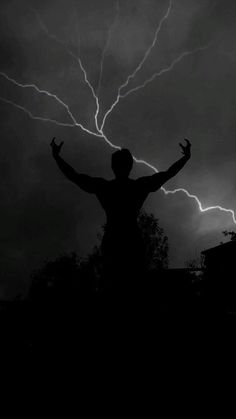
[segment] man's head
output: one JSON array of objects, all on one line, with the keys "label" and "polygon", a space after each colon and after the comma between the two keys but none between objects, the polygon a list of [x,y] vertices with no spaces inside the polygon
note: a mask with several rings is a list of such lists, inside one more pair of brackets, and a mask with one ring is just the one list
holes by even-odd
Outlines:
[{"label": "man's head", "polygon": [[112,156],[112,161],[111,163],[113,172],[114,172],[116,178],[124,178],[128,177],[133,165],[133,159],[132,155],[129,150],[124,148],[113,153]]}]

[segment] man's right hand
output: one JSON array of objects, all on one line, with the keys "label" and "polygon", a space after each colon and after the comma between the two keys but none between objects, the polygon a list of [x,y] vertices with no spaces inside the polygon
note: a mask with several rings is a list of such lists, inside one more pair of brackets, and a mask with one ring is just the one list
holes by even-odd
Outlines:
[{"label": "man's right hand", "polygon": [[64,141],[60,141],[62,142],[60,144],[56,144],[55,141],[55,137],[54,137],[51,142],[50,145],[52,149],[52,153],[54,158],[58,157],[60,153],[62,147],[64,143]]},{"label": "man's right hand", "polygon": [[179,142],[179,146],[180,146],[182,150],[181,150],[183,155],[188,158],[192,157],[191,156],[191,144],[189,140],[187,139],[185,139],[186,145],[184,145],[180,143]]}]

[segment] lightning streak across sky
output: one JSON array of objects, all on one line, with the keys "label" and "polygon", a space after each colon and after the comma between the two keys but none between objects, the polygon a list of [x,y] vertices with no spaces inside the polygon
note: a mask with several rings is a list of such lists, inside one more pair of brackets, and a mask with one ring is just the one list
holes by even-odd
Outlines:
[{"label": "lightning streak across sky", "polygon": [[111,38],[112,32],[118,20],[119,16],[119,3],[117,0],[116,5],[116,12],[115,17],[113,22],[110,26],[108,30],[108,34],[104,49],[103,48],[102,54],[100,66],[100,70],[98,83],[97,92],[97,97],[99,97],[99,94],[102,80],[103,72],[103,68],[105,56],[109,47],[110,42]]},{"label": "lightning streak across sky", "polygon": [[[99,132],[98,124],[97,122],[97,118],[99,111],[99,102],[98,97],[95,92],[95,90],[89,80],[88,81],[87,73],[82,63],[82,60],[67,47],[66,43],[61,40],[53,34],[51,34],[43,22],[38,13],[35,9],[32,9],[37,19],[40,26],[43,31],[48,37],[54,41],[61,47],[76,61],[79,66],[81,72],[82,72],[84,80],[86,84],[89,88],[96,103],[95,123],[97,131]],[[103,56],[102,59],[103,61]]]},{"label": "lightning streak across sky", "polygon": [[[43,94],[52,98],[65,109],[72,122],[68,123],[61,122],[56,120],[35,115],[25,107],[5,98],[0,96],[0,100],[17,108],[23,111],[31,118],[35,120],[40,120],[44,122],[50,122],[59,126],[70,127],[78,127],[89,134],[102,139],[111,147],[115,149],[120,149],[121,147],[112,143],[106,136],[104,132],[104,128],[107,118],[112,112],[120,100],[137,91],[144,88],[156,78],[172,70],[181,60],[190,55],[205,50],[209,46],[202,46],[189,51],[186,51],[179,55],[166,67],[155,73],[149,78],[145,80],[142,84],[128,90],[124,94],[122,91],[142,68],[158,40],[158,35],[162,28],[163,24],[168,18],[170,14],[172,6],[172,1],[170,1],[167,10],[159,23],[154,35],[153,41],[146,51],[142,59],[133,72],[129,74],[125,82],[119,86],[116,99],[104,115],[100,128],[98,125],[98,117],[100,110],[100,105],[98,95],[102,79],[103,68],[105,55],[108,48],[111,36],[111,32],[119,16],[119,2],[116,3],[116,16],[111,26],[108,31],[108,38],[102,53],[100,67],[99,80],[96,94],[95,89],[88,79],[87,73],[82,63],[81,58],[77,56],[69,49],[65,43],[49,32],[36,11],[34,11],[41,28],[47,36],[60,45],[78,64],[84,80],[91,92],[96,104],[96,109],[94,119],[97,132],[91,131],[78,122],[67,104],[63,101],[55,94],[40,88],[35,84],[29,83],[25,84],[21,83],[9,76],[4,72],[0,72],[0,76],[4,78],[8,81],[21,88],[31,88],[39,94]],[[199,199],[196,195],[189,193],[185,188],[179,188],[172,190],[161,188],[166,195],[179,193],[183,193],[188,197],[194,200],[197,204],[199,209],[202,213],[213,210],[217,210],[231,214],[234,223],[236,224],[235,212],[231,209],[227,209],[219,205],[204,207]],[[146,161],[133,156],[136,163],[145,165],[156,173],[159,172],[157,168]]]},{"label": "lightning streak across sky", "polygon": [[149,56],[157,41],[159,33],[165,20],[168,18],[171,10],[172,5],[172,1],[170,1],[169,6],[166,12],[159,23],[159,24],[155,32],[153,40],[151,44],[145,52],[145,53],[142,59],[138,65],[133,72],[129,75],[128,76],[126,80],[118,89],[117,97],[113,103],[104,116],[101,127],[101,130],[103,130],[104,125],[108,116],[113,110],[118,103],[122,95],[121,91],[129,84],[130,80],[134,78],[139,71],[143,66]]},{"label": "lightning streak across sky", "polygon": [[[5,73],[4,72],[0,72],[0,76],[4,77],[6,79],[10,82],[19,87],[26,88],[31,88],[35,90],[38,93],[46,95],[54,99],[61,105],[66,109],[67,113],[71,119],[73,123],[73,124],[60,123],[60,122],[51,119],[52,122],[57,123],[60,125],[71,127],[76,126],[80,127],[80,128],[90,134],[101,136],[96,134],[83,126],[82,124],[78,123],[70,110],[68,105],[63,102],[58,96],[49,92],[50,91],[40,89],[37,85],[33,84],[23,84],[10,77]],[[50,121],[47,117],[42,119],[45,120]],[[19,107],[19,104],[18,107],[19,108],[23,110],[24,107]],[[8,101],[8,103],[13,103],[12,101]],[[1,98],[1,100],[6,101],[5,99]],[[37,117],[38,120],[41,117]],[[35,116],[34,119],[36,118]]]}]

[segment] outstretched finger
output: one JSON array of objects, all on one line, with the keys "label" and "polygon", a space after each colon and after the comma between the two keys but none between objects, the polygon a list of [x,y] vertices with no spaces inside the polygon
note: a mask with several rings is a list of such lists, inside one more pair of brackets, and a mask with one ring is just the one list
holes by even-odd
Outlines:
[{"label": "outstretched finger", "polygon": [[60,148],[63,146],[64,142],[65,141],[61,141],[61,143],[59,145]]},{"label": "outstretched finger", "polygon": [[191,144],[189,140],[187,139],[185,139],[185,143],[186,142],[188,146],[191,146]]},{"label": "outstretched finger", "polygon": [[55,143],[55,138],[54,136],[50,144],[52,147]]}]

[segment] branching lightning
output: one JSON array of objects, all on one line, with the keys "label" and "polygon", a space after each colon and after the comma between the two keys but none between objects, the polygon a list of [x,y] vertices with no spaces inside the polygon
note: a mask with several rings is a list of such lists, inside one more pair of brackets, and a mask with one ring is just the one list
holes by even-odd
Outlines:
[{"label": "branching lightning", "polygon": [[207,45],[205,46],[199,47],[189,51],[186,51],[182,53],[170,63],[170,65],[153,74],[150,78],[145,80],[142,84],[127,91],[126,93],[120,94],[120,98],[124,98],[131,94],[132,93],[137,91],[145,87],[150,83],[156,78],[172,70],[173,67],[178,63],[185,57],[192,55],[200,51],[202,51],[210,47]]},{"label": "branching lightning", "polygon": [[32,9],[38,21],[39,25],[44,33],[52,40],[56,42],[59,46],[65,50],[67,54],[71,56],[77,63],[79,66],[81,72],[82,72],[84,80],[86,84],[89,88],[96,103],[95,125],[98,132],[100,131],[98,127],[97,118],[99,111],[99,102],[98,97],[95,92],[95,90],[89,80],[88,81],[87,73],[82,63],[82,62],[81,58],[76,55],[67,47],[66,43],[61,40],[56,36],[53,34],[51,34],[43,22],[38,13],[35,9]]},{"label": "branching lightning", "polygon": [[64,123],[56,120],[39,116],[33,115],[31,111],[30,111],[26,108],[25,107],[15,103],[15,102],[12,101],[2,97],[3,96],[0,96],[0,100],[8,104],[12,105],[17,108],[21,110],[26,113],[29,117],[35,120],[39,120],[43,122],[50,122],[55,124],[59,126],[70,127],[75,127],[75,124]]},{"label": "branching lightning", "polygon": [[[17,86],[23,88],[31,88],[35,90],[38,93],[46,95],[54,99],[61,105],[66,109],[67,113],[71,119],[73,123],[73,124],[60,123],[60,122],[46,118],[42,118],[42,120],[47,121],[45,120],[52,121],[60,125],[71,127],[76,126],[80,127],[83,130],[90,134],[94,135],[101,136],[91,131],[86,128],[81,124],[77,122],[70,109],[68,105],[61,100],[58,96],[49,92],[50,91],[40,89],[37,85],[33,84],[23,84],[10,77],[5,73],[4,72],[0,72],[0,76],[4,77],[7,80]],[[17,105],[19,109],[25,110],[25,108],[21,106]],[[7,102],[13,104],[13,102],[9,101]],[[40,117],[34,117],[35,120],[35,118],[40,119]],[[0,99],[4,101],[3,97]]]},{"label": "branching lightning", "polygon": [[163,23],[168,19],[171,9],[172,5],[172,1],[170,1],[168,8],[166,12],[159,23],[159,24],[155,32],[155,34],[153,40],[151,44],[145,52],[145,53],[142,59],[138,65],[133,72],[129,75],[128,76],[124,83],[118,88],[118,91],[117,96],[115,100],[104,116],[101,127],[102,131],[105,124],[106,120],[108,116],[119,102],[121,97],[122,97],[122,91],[136,75],[143,66],[150,54],[152,50],[156,44],[158,38],[158,34],[160,33]]},{"label": "branching lightning", "polygon": [[[52,98],[65,109],[72,122],[66,123],[49,118],[35,115],[25,107],[5,98],[0,96],[0,100],[26,113],[30,118],[44,122],[49,122],[59,126],[70,127],[78,127],[89,134],[102,139],[113,149],[120,149],[121,147],[112,143],[106,136],[104,132],[104,127],[108,117],[120,101],[129,95],[145,87],[157,78],[170,71],[182,60],[188,56],[204,50],[210,46],[201,46],[190,51],[186,51],[179,55],[166,67],[155,73],[141,84],[123,93],[122,91],[127,87],[129,83],[143,67],[155,45],[157,44],[159,34],[165,21],[168,19],[172,8],[172,1],[170,0],[167,10],[157,26],[152,43],[145,52],[143,57],[133,72],[129,74],[124,83],[120,85],[116,98],[110,107],[103,116],[101,126],[98,126],[98,116],[100,111],[99,94],[102,81],[103,70],[105,55],[109,46],[112,31],[119,16],[119,2],[116,3],[116,15],[114,20],[108,31],[107,41],[101,55],[100,71],[99,75],[97,92],[88,79],[87,73],[82,63],[81,58],[76,55],[68,48],[66,44],[49,31],[42,21],[37,11],[34,10],[37,20],[41,28],[47,36],[61,47],[76,61],[83,76],[84,81],[90,90],[95,101],[96,105],[96,110],[94,115],[94,119],[97,132],[91,131],[81,124],[75,117],[67,104],[55,94],[40,88],[35,84],[23,84],[1,71],[0,76],[4,78],[9,82],[23,89],[30,88],[39,94],[43,94]],[[231,214],[234,223],[236,224],[236,219],[234,211],[223,207],[219,205],[204,207],[199,199],[196,195],[189,193],[185,188],[179,188],[172,190],[168,190],[163,187],[161,189],[166,195],[180,193],[184,193],[187,197],[192,199],[197,203],[199,210],[203,213],[208,211],[217,210]],[[157,173],[158,169],[146,161],[133,156],[136,163],[145,165],[152,170]]]},{"label": "branching lightning", "polygon": [[100,65],[100,70],[98,84],[96,95],[99,97],[99,94],[102,80],[103,72],[104,60],[110,44],[112,32],[118,20],[119,16],[119,3],[117,0],[116,5],[116,12],[115,17],[113,22],[110,26],[108,30],[108,34],[104,49],[103,48]]}]

